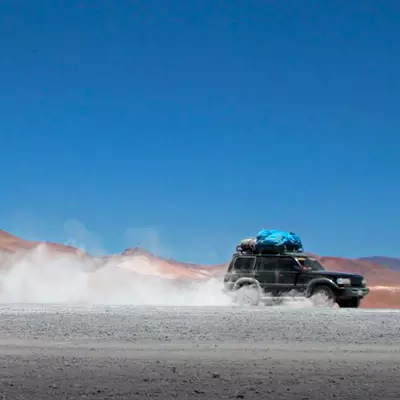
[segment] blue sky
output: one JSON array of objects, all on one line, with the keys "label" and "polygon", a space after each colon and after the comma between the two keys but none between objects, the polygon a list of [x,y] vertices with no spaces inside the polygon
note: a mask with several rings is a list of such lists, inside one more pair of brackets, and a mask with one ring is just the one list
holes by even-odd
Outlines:
[{"label": "blue sky", "polygon": [[72,238],[94,251],[117,252],[138,243],[164,255],[190,261],[212,263],[227,260],[239,239],[256,234],[262,228],[293,230],[302,237],[306,249],[327,255],[360,256],[375,254],[400,256],[398,243],[400,182],[399,136],[400,118],[400,4],[395,1],[378,2],[370,0],[345,2],[329,1],[151,1],[8,1],[1,2],[0,9],[0,156],[1,179],[0,214],[1,228],[31,239],[65,241]]}]

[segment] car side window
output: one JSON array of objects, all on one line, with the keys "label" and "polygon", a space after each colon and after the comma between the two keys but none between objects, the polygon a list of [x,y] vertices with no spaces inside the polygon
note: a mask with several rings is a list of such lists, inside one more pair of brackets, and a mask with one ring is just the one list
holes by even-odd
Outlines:
[{"label": "car side window", "polygon": [[247,271],[253,269],[255,261],[255,258],[253,257],[240,257],[236,259],[234,265],[234,269],[237,271]]},{"label": "car side window", "polygon": [[275,257],[260,257],[258,260],[257,267],[257,271],[264,271],[262,272],[271,271],[275,271],[277,264],[277,258]]},{"label": "car side window", "polygon": [[299,267],[297,263],[293,258],[287,257],[283,257],[279,259],[277,269],[280,271],[294,272],[299,270]]}]

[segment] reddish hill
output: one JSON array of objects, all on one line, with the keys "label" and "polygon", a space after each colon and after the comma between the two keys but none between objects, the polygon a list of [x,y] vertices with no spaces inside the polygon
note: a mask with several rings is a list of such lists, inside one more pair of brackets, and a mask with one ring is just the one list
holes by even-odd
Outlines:
[{"label": "reddish hill", "polygon": [[365,257],[360,259],[363,260],[371,262],[379,265],[384,266],[394,271],[400,271],[400,258],[389,257],[377,256],[374,256],[370,257]]},{"label": "reddish hill", "polygon": [[50,250],[57,252],[71,253],[82,254],[83,252],[75,247],[49,242],[42,242],[28,241],[18,237],[10,234],[0,229],[0,251],[12,252],[16,252],[22,250],[30,250],[36,247],[42,243],[46,244]]},{"label": "reddish hill", "polygon": [[135,268],[136,272],[141,272],[136,267],[136,263],[132,262],[139,260],[146,263],[150,269],[156,268],[157,273],[163,274],[172,278],[178,278],[198,280],[218,276],[222,276],[226,269],[226,264],[212,266],[208,266],[181,262],[171,259],[166,259],[152,254],[140,248],[128,248],[120,255],[116,255],[112,256],[112,262],[117,262],[119,267],[124,266],[129,269],[131,268]]}]

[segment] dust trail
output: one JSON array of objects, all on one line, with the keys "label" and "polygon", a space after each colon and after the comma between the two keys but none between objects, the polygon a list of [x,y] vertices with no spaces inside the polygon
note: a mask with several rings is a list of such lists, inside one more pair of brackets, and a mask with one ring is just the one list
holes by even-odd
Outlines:
[{"label": "dust trail", "polygon": [[[79,305],[187,306],[238,306],[233,296],[224,294],[222,279],[201,276],[201,270],[188,271],[179,267],[175,270],[143,255],[100,257],[88,257],[83,254],[51,252],[46,245],[42,244],[34,249],[13,254],[0,252],[0,303],[32,303]],[[266,305],[290,308],[306,308],[313,307],[312,301],[307,299],[299,300],[291,297],[284,299],[277,299]],[[258,307],[265,307],[264,303]]]},{"label": "dust trail", "polygon": [[0,254],[0,303],[43,303],[127,305],[148,305],[201,306],[214,305],[221,306],[231,304],[231,299],[222,293],[220,279],[210,279],[199,281],[173,279],[162,271],[161,267],[155,263],[139,257],[135,257],[120,259],[94,258],[50,252],[44,244],[30,251],[13,254]]}]

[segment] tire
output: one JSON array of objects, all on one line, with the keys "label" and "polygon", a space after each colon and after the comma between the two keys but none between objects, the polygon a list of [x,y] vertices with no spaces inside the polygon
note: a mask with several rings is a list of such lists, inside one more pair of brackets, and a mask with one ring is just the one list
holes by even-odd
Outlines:
[{"label": "tire", "polygon": [[248,285],[244,285],[237,289],[236,294],[237,303],[241,306],[256,306],[260,304],[261,299],[261,295],[260,290],[256,285],[252,284],[246,284]]},{"label": "tire", "polygon": [[361,300],[360,298],[353,298],[349,299],[337,301],[340,308],[359,308]]},{"label": "tire", "polygon": [[336,302],[336,297],[333,291],[329,286],[325,285],[317,285],[313,290],[311,295],[311,299],[315,307],[332,307]]}]

